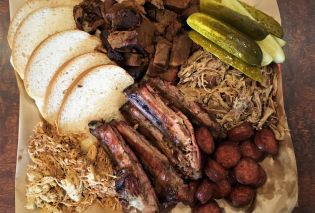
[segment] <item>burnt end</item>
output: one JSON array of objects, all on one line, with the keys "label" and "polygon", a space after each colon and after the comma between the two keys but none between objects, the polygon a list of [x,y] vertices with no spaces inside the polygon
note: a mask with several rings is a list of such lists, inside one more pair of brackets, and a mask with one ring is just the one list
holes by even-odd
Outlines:
[{"label": "burnt end", "polygon": [[154,67],[157,67],[163,70],[167,70],[169,62],[170,50],[171,52],[172,45],[171,43],[164,39],[162,39],[157,43],[153,63]]},{"label": "burnt end", "polygon": [[182,10],[186,8],[187,8],[191,1],[192,0],[164,0],[164,5],[173,9]]},{"label": "burnt end", "polygon": [[105,24],[105,21],[102,15],[104,9],[104,5],[102,1],[100,0],[91,0],[89,1],[84,1],[82,2],[78,5],[74,6],[73,11],[73,13],[74,19],[78,28],[79,29],[89,33],[94,33],[98,27],[99,27]]},{"label": "burnt end", "polygon": [[105,30],[104,29],[101,33],[100,37],[102,42],[102,45],[106,48],[108,53],[107,54],[110,59],[116,61],[116,62],[120,62],[124,60],[123,54],[113,49],[108,41],[109,32],[108,32]]},{"label": "burnt end", "polygon": [[114,31],[109,33],[107,38],[108,42],[113,49],[128,48],[129,46],[130,50],[135,44],[136,46],[138,42],[137,39],[137,32],[135,31]]},{"label": "burnt end", "polygon": [[180,35],[174,38],[173,45],[170,58],[170,66],[176,67],[179,66],[183,65],[187,60],[190,54],[190,50],[192,45],[192,42],[189,37],[185,34],[181,35]]},{"label": "burnt end", "polygon": [[113,30],[128,30],[133,29],[138,26],[139,26],[141,22],[141,18],[139,14],[133,9],[129,7],[127,7],[122,4],[115,4],[115,5],[111,7],[105,16],[110,25]]}]

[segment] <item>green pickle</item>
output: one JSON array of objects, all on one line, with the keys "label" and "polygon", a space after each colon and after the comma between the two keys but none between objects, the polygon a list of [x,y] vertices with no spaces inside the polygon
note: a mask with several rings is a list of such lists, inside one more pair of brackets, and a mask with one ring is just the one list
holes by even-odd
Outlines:
[{"label": "green pickle", "polygon": [[260,48],[256,42],[248,37],[242,33],[229,26],[214,18],[208,15],[201,13],[193,13],[187,20],[187,22],[190,27],[226,51],[231,54],[235,56],[245,62],[252,65],[260,65],[262,61],[262,52]]},{"label": "green pickle", "polygon": [[252,79],[262,84],[263,85],[265,81],[264,77],[261,72],[259,68],[259,67],[249,65],[244,62],[236,57],[228,53],[214,43],[204,37],[200,34],[194,31],[190,31],[188,35],[194,42],[202,47],[207,51],[211,53],[217,57],[222,61],[230,65]]},{"label": "green pickle", "polygon": [[245,3],[241,1],[239,1],[243,6],[251,15],[252,17],[256,19],[256,21],[264,27],[268,32],[280,38],[283,38],[284,34],[283,29],[281,26],[275,19],[261,11],[256,9],[256,8]]},{"label": "green pickle", "polygon": [[255,40],[263,40],[269,33],[263,26],[254,20],[231,9],[225,6],[221,3],[219,3],[213,0],[200,0],[200,11],[222,21],[232,26],[250,37]]}]

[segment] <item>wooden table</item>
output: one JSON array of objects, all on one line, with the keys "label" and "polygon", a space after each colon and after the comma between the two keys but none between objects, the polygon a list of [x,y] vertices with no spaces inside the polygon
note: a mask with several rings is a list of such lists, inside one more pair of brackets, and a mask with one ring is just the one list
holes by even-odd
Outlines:
[{"label": "wooden table", "polygon": [[[283,73],[286,111],[294,143],[297,160],[299,177],[299,207],[293,212],[306,213],[311,213],[315,212],[315,111],[315,26],[315,0],[278,0],[284,29],[286,33],[285,39],[288,43],[285,49],[287,59],[284,65]],[[14,212],[14,186],[18,125],[19,94],[13,70],[9,63],[10,51],[7,43],[6,36],[8,28],[9,18],[8,0],[0,0],[0,121],[0,213]]]}]

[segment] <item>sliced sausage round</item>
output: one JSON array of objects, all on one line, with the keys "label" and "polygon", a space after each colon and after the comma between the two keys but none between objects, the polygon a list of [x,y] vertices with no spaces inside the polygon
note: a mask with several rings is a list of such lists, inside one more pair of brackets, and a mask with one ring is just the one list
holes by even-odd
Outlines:
[{"label": "sliced sausage round", "polygon": [[254,131],[252,125],[250,123],[246,122],[241,124],[237,126],[236,126],[228,131],[228,136],[229,140],[236,141],[238,142],[243,141],[248,139],[252,136],[254,135]]},{"label": "sliced sausage round", "polygon": [[250,187],[248,186],[238,185],[233,188],[228,198],[228,199],[234,207],[243,207],[249,205],[254,200],[256,193],[256,191]]},{"label": "sliced sausage round", "polygon": [[231,190],[231,185],[228,180],[223,180],[221,181],[220,181],[216,183],[215,182],[215,186],[213,192],[214,197],[218,199],[226,197],[230,194]]},{"label": "sliced sausage round", "polygon": [[240,149],[239,148],[236,144],[230,143],[225,143],[221,145],[220,145],[215,152],[214,156],[216,161],[222,165],[223,167],[228,168],[234,167],[237,164],[241,157]]},{"label": "sliced sausage round", "polygon": [[193,213],[222,213],[222,209],[219,206],[215,201],[212,201],[208,203],[207,204],[198,206],[193,209]]},{"label": "sliced sausage round", "polygon": [[250,158],[244,158],[242,159],[241,159],[234,169],[235,176],[237,181],[242,184],[247,185],[255,185],[258,183],[259,179],[259,166],[255,161]]},{"label": "sliced sausage round", "polygon": [[259,165],[259,181],[255,184],[256,185],[254,186],[258,188],[264,185],[266,183],[267,179],[267,175],[265,171],[262,166]]},{"label": "sliced sausage round", "polygon": [[255,143],[259,149],[269,154],[273,155],[277,155],[279,149],[279,145],[275,138],[274,134],[271,129],[267,128],[265,128],[260,131],[257,132],[254,139]]},{"label": "sliced sausage round", "polygon": [[256,161],[260,161],[263,160],[264,156],[264,152],[259,149],[258,148],[255,143],[250,140],[247,140],[240,143],[240,149],[242,157],[246,157],[251,158]]},{"label": "sliced sausage round", "polygon": [[200,185],[199,185],[195,194],[196,198],[199,200],[201,204],[205,204],[206,203],[212,198],[213,194],[214,183],[211,183],[207,178],[205,179],[204,179]]},{"label": "sliced sausage round", "polygon": [[220,181],[226,178],[228,174],[226,170],[218,163],[215,161],[211,159],[206,163],[206,165],[204,169],[205,173],[211,181],[216,182]]},{"label": "sliced sausage round", "polygon": [[196,140],[199,147],[204,153],[208,154],[212,154],[215,148],[215,145],[213,137],[210,131],[205,127],[202,127],[198,129],[197,130],[195,134],[196,134]]}]

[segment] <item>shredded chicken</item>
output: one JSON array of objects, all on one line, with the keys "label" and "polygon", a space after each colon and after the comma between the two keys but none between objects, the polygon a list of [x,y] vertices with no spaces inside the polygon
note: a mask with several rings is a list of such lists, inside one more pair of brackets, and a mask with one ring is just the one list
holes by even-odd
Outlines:
[{"label": "shredded chicken", "polygon": [[264,126],[270,126],[274,132],[278,140],[283,140],[285,130],[278,121],[277,105],[275,98],[277,87],[277,73],[273,71],[271,67],[264,67],[260,70],[267,79],[263,86],[251,79],[247,77],[237,70],[224,63],[208,52],[200,50],[194,53],[182,67],[178,75],[180,79],[178,87],[187,97],[200,103],[210,112],[215,115],[218,122],[228,130],[246,121],[250,122],[256,129],[260,129]]},{"label": "shredded chicken", "polygon": [[97,144],[91,146],[87,154],[82,153],[79,143],[81,136],[59,136],[55,128],[45,123],[40,123],[36,128],[29,142],[28,149],[32,164],[28,165],[27,172],[27,180],[26,193],[27,201],[26,208],[30,210],[40,208],[42,212],[82,212],[96,201],[105,206],[110,207],[114,210],[120,210],[121,206],[115,196],[115,178],[110,162],[102,148]]}]

